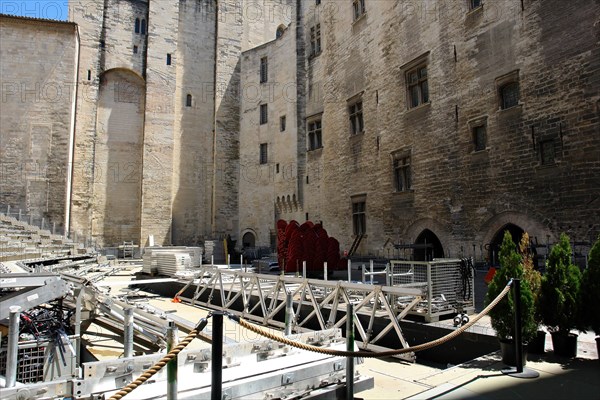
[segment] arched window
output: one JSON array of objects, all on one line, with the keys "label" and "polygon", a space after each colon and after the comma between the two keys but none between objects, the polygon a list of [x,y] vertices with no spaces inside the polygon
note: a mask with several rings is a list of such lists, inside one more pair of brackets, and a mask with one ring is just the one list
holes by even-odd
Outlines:
[{"label": "arched window", "polygon": [[276,38],[280,38],[283,34],[285,30],[285,26],[281,25],[277,28],[276,33]]},{"label": "arched window", "polygon": [[141,19],[137,18],[135,20],[135,32],[136,34],[140,33],[140,20]]},{"label": "arched window", "polygon": [[186,107],[191,107],[192,105],[192,96],[191,94],[187,94],[186,99]]},{"label": "arched window", "polygon": [[143,19],[141,21],[141,34],[145,35],[146,33],[146,21],[147,20]]}]

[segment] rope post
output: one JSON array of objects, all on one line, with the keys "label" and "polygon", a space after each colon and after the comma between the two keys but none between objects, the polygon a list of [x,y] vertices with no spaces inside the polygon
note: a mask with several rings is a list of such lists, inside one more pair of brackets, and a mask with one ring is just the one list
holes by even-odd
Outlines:
[{"label": "rope post", "polygon": [[133,338],[134,326],[134,317],[133,308],[129,307],[124,309],[124,358],[128,358],[133,356],[133,346],[134,342]]},{"label": "rope post", "polygon": [[[177,400],[178,391],[177,388],[178,360],[176,355],[167,365],[167,400]],[[170,352],[173,347],[177,346],[178,342],[178,330],[176,326],[174,321],[169,321],[166,334],[167,340],[167,353]]]},{"label": "rope post", "polygon": [[8,348],[6,368],[6,382],[5,387],[7,388],[14,387],[16,383],[18,362],[18,350],[19,334],[20,316],[21,306],[10,306],[8,341]]},{"label": "rope post", "polygon": [[223,345],[223,312],[214,312],[212,316],[213,321],[212,332],[212,351],[211,370],[212,374],[211,379],[211,400],[222,400],[222,367]]},{"label": "rope post", "polygon": [[291,335],[292,331],[292,327],[294,318],[293,301],[291,292],[287,292],[286,295],[286,301],[285,322],[285,326],[284,335],[287,336]]},{"label": "rope post", "polygon": [[523,367],[524,362],[523,358],[524,356],[523,352],[522,333],[521,308],[521,302],[520,279],[514,278],[512,281],[513,300],[515,305],[515,312],[514,316],[515,324],[515,333],[514,337],[515,345],[515,353],[516,367],[515,369],[511,368],[502,371],[503,373],[513,377],[522,378],[535,378],[539,377],[539,373],[537,371]]},{"label": "rope post", "polygon": [[523,353],[522,332],[521,309],[521,300],[520,283],[520,279],[513,279],[513,295],[515,306],[515,313],[514,317],[515,323],[515,338],[514,336],[516,353],[517,373],[523,373]]},{"label": "rope post", "polygon": [[[346,343],[347,345],[346,350],[350,352],[354,352],[354,331],[353,310],[354,308],[352,303],[347,303],[346,326]],[[346,359],[346,400],[354,400],[354,357],[349,355]]]}]

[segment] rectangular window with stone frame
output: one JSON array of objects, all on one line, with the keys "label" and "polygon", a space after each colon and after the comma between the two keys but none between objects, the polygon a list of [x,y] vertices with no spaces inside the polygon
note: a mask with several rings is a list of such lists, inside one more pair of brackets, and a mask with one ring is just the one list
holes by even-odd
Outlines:
[{"label": "rectangular window with stone frame", "polygon": [[356,235],[364,235],[366,232],[366,196],[362,195],[360,196],[356,196],[352,198],[352,212],[353,234]]},{"label": "rectangular window with stone frame", "polygon": [[485,150],[486,148],[486,125],[479,125],[472,128],[473,146],[475,152]]},{"label": "rectangular window with stone frame", "polygon": [[266,83],[268,80],[268,57],[264,57],[260,59],[260,83]]},{"label": "rectangular window with stone frame", "polygon": [[320,24],[316,24],[316,25],[310,28],[310,34],[311,52],[311,56],[314,57],[318,56],[321,52],[321,31]]},{"label": "rectangular window with stone frame", "polygon": [[353,0],[353,20],[356,21],[366,13],[365,0]]},{"label": "rectangular window with stone frame", "polygon": [[322,124],[321,119],[313,119],[308,122],[308,150],[314,150],[322,148]]},{"label": "rectangular window with stone frame", "polygon": [[540,157],[540,161],[542,165],[555,165],[555,144],[553,139],[546,139],[539,142]]},{"label": "rectangular window with stone frame", "polygon": [[268,162],[268,144],[266,143],[261,143],[260,146],[259,162],[262,166],[262,164],[267,164]]},{"label": "rectangular window with stone frame", "polygon": [[468,0],[469,4],[469,10],[474,10],[482,6],[483,4],[482,0]]},{"label": "rectangular window with stone frame", "polygon": [[496,78],[496,86],[498,97],[499,109],[504,110],[512,108],[520,105],[519,69]]},{"label": "rectangular window with stone frame", "polygon": [[408,108],[414,108],[429,102],[428,74],[427,67],[427,63],[423,62],[407,71],[405,75],[406,77],[407,96],[408,102]]},{"label": "rectangular window with stone frame", "polygon": [[260,106],[260,110],[259,121],[262,126],[268,122],[268,104],[261,104]]},{"label": "rectangular window with stone frame", "polygon": [[411,159],[410,152],[401,152],[393,155],[394,188],[396,192],[403,192],[410,191],[412,187],[412,182]]},{"label": "rectangular window with stone frame", "polygon": [[363,109],[362,97],[358,97],[348,103],[348,108],[350,124],[350,131],[351,135],[359,134],[364,132],[364,128]]}]

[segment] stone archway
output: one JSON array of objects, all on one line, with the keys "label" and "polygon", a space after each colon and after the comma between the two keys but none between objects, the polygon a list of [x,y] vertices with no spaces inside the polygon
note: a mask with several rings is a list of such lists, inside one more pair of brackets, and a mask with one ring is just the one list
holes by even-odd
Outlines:
[{"label": "stone archway", "polygon": [[499,265],[498,260],[498,255],[503,239],[505,231],[508,231],[511,235],[513,241],[517,246],[520,241],[522,236],[525,231],[520,227],[514,224],[510,223],[505,225],[496,232],[490,243],[486,244],[486,248],[491,265],[495,266]]},{"label": "stone archway", "polygon": [[415,240],[415,249],[414,247],[413,257],[415,261],[430,261],[436,258],[444,258],[444,249],[437,235],[428,229],[424,229]]},{"label": "stone archway", "polygon": [[242,238],[242,248],[252,248],[256,247],[256,237],[254,233],[249,231],[245,233],[244,234]]},{"label": "stone archway", "polygon": [[102,238],[104,246],[116,246],[127,240],[140,244],[141,210],[142,154],[144,127],[145,97],[145,80],[133,71],[119,68],[109,70],[101,75],[96,120],[96,139],[94,151],[94,196],[92,233],[95,237]]}]

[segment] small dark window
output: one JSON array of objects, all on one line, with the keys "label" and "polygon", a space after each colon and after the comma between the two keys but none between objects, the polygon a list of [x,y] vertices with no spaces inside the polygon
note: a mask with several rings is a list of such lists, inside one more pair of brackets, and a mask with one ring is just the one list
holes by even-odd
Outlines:
[{"label": "small dark window", "polygon": [[554,140],[550,139],[551,140],[540,141],[540,157],[542,165],[553,165],[555,162],[555,153]]},{"label": "small dark window", "polygon": [[279,173],[280,171],[280,165],[278,162],[276,165],[276,173]]},{"label": "small dark window", "polygon": [[351,134],[358,134],[364,132],[364,126],[362,105],[362,101],[358,101],[349,105],[349,116],[350,120]]},{"label": "small dark window", "polygon": [[365,0],[354,0],[353,3],[353,11],[354,19],[355,21],[361,17],[366,11],[365,4]]},{"label": "small dark window", "polygon": [[511,82],[504,85],[500,88],[501,106],[502,109],[507,109],[518,105],[519,101],[519,86],[518,82]]},{"label": "small dark window", "polygon": [[268,81],[268,61],[267,57],[264,57],[260,59],[260,83],[264,83]]},{"label": "small dark window", "polygon": [[136,54],[138,53],[138,47],[139,46],[135,45],[133,47],[133,53]]},{"label": "small dark window", "polygon": [[361,235],[366,233],[366,202],[363,196],[362,200],[357,201],[353,201],[352,206],[353,230],[354,235]]},{"label": "small dark window", "polygon": [[311,27],[310,31],[311,39],[311,55],[316,56],[320,54],[321,52],[321,33],[320,24],[316,24],[315,26]]},{"label": "small dark window", "polygon": [[88,70],[87,74],[87,78],[89,82],[91,79],[91,70]]},{"label": "small dark window", "polygon": [[478,8],[482,5],[482,1],[480,0],[469,0],[469,6],[471,10]]},{"label": "small dark window", "polygon": [[101,40],[100,43],[100,48],[104,49],[106,46],[106,44],[104,40]]},{"label": "small dark window", "polygon": [[267,164],[268,160],[268,144],[266,143],[262,143],[264,144],[260,144],[260,153],[259,160],[260,164]]},{"label": "small dark window", "polygon": [[134,30],[136,34],[139,34],[140,32],[140,20],[141,19],[137,18],[135,20],[135,28]]},{"label": "small dark window", "polygon": [[276,39],[281,37],[283,34],[285,30],[285,27],[281,26],[279,26],[276,31]]},{"label": "small dark window", "polygon": [[405,156],[401,157],[394,157],[394,177],[395,191],[400,192],[407,191],[411,189],[411,175],[410,160],[410,156]]},{"label": "small dark window", "polygon": [[192,96],[191,94],[187,94],[186,99],[186,107],[191,107],[192,105]]},{"label": "small dark window", "polygon": [[260,107],[260,124],[262,125],[267,123],[268,121],[268,105],[266,104],[261,104]]},{"label": "small dark window", "polygon": [[308,221],[309,219],[309,214],[307,213],[305,213],[305,220]]},{"label": "small dark window", "polygon": [[313,150],[317,149],[322,148],[322,125],[321,120],[315,120],[308,123],[309,150]]},{"label": "small dark window", "polygon": [[173,64],[172,63],[172,59],[171,54],[167,54],[166,60],[166,64],[169,65]]},{"label": "small dark window", "polygon": [[474,151],[478,151],[485,150],[486,146],[486,127],[484,126],[478,126],[473,128],[473,137]]},{"label": "small dark window", "polygon": [[428,81],[427,65],[423,64],[405,73],[406,77],[409,103],[409,108],[413,108],[429,102]]},{"label": "small dark window", "polygon": [[286,116],[281,116],[280,119],[280,132],[284,132],[286,129]]},{"label": "small dark window", "polygon": [[143,19],[141,21],[141,34],[144,35],[146,34],[146,21],[147,20]]},{"label": "small dark window", "polygon": [[318,5],[320,5],[321,4],[321,0],[315,0],[315,4]]}]

